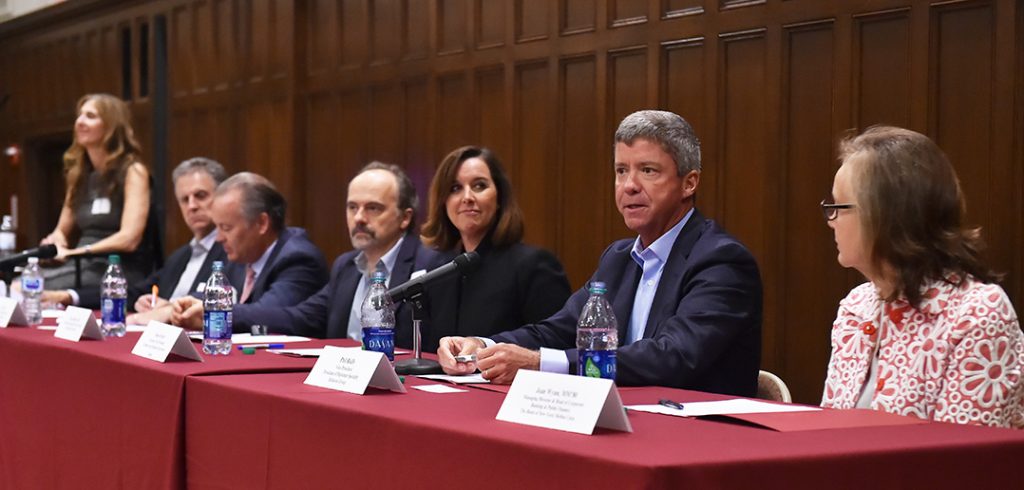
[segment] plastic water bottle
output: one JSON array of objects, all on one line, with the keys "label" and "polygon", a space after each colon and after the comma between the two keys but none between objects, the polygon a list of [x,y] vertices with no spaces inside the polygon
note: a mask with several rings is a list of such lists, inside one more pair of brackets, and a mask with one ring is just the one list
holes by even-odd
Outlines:
[{"label": "plastic water bottle", "polygon": [[108,267],[102,279],[101,286],[101,302],[102,316],[101,329],[104,336],[110,336],[123,337],[127,331],[125,322],[126,314],[127,282],[120,266],[120,256],[112,253],[108,258]]},{"label": "plastic water bottle", "polygon": [[12,216],[8,215],[4,215],[0,224],[0,257],[4,257],[15,253],[16,245],[16,236]]},{"label": "plastic water bottle", "polygon": [[22,307],[29,324],[34,325],[41,323],[42,316],[41,297],[44,290],[44,279],[40,271],[37,257],[30,257],[21,277],[21,282],[23,294]]},{"label": "plastic water bottle", "polygon": [[613,311],[605,296],[606,290],[605,282],[593,281],[590,286],[590,296],[581,313],[577,326],[578,375],[582,376],[615,379],[616,367],[616,350],[618,342],[617,331],[617,321]]},{"label": "plastic water bottle", "polygon": [[384,272],[378,271],[373,274],[371,288],[361,306],[361,321],[364,349],[384,353],[390,361],[394,361],[394,336],[395,318],[393,304],[385,286],[386,276]]},{"label": "plastic water bottle", "polygon": [[223,272],[224,265],[222,261],[215,261],[212,266],[212,272],[205,286],[203,303],[204,311],[203,352],[212,355],[230,355],[232,345],[234,290]]}]

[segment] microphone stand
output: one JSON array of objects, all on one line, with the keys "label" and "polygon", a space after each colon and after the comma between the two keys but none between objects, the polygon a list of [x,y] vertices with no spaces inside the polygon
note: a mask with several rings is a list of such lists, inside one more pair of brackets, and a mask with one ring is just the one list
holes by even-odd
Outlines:
[{"label": "microphone stand", "polygon": [[406,375],[438,374],[443,372],[438,362],[431,360],[422,358],[422,349],[421,324],[424,311],[423,298],[423,292],[421,291],[403,300],[411,305],[413,324],[412,328],[414,353],[413,359],[407,359],[395,362],[394,367],[397,374]]}]

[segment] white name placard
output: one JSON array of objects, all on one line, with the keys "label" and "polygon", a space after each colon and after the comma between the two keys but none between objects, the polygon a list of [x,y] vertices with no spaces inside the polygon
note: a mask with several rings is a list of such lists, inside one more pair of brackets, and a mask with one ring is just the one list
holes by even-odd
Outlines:
[{"label": "white name placard", "polygon": [[22,310],[19,302],[13,298],[0,297],[0,328],[5,328],[11,325],[27,326],[28,322]]},{"label": "white name placard", "polygon": [[104,340],[100,326],[99,320],[94,317],[92,310],[74,306],[68,306],[64,313],[60,318],[58,322],[58,326],[54,333],[54,337],[77,342],[83,338],[87,338],[99,340]]},{"label": "white name placard", "polygon": [[304,383],[315,386],[362,395],[368,386],[403,393],[407,392],[386,356],[379,352],[350,349],[332,346],[326,346]]},{"label": "white name placard", "polygon": [[171,353],[185,358],[203,362],[203,358],[195,348],[186,333],[183,329],[155,321],[150,321],[132,350],[132,354],[163,363]]},{"label": "white name placard", "polygon": [[496,417],[497,420],[590,435],[596,426],[627,432],[633,432],[613,380],[585,377],[520,369]]}]

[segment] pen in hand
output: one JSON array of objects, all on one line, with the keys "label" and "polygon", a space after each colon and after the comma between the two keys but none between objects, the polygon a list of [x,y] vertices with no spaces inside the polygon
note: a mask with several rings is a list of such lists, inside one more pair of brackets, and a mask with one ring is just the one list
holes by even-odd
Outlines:
[{"label": "pen in hand", "polygon": [[153,284],[151,288],[151,309],[155,309],[159,290],[159,288],[157,284]]},{"label": "pen in hand", "polygon": [[671,408],[678,410],[683,410],[683,404],[669,399],[659,399],[658,404],[666,407]]}]

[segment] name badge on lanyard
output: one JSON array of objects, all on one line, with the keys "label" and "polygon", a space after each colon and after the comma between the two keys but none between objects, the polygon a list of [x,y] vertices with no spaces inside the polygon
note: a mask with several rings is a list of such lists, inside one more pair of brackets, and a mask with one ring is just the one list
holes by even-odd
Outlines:
[{"label": "name badge on lanyard", "polygon": [[93,200],[91,213],[94,215],[105,215],[110,213],[111,209],[111,203],[109,198],[97,198]]}]

